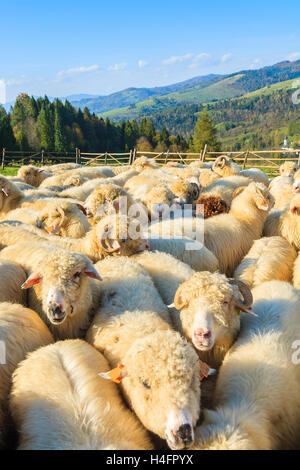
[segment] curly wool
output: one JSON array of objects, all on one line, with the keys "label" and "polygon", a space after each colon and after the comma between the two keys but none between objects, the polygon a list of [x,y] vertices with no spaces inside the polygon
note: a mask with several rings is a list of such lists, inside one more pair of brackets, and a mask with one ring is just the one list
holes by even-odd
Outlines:
[{"label": "curly wool", "polygon": [[214,216],[219,214],[228,212],[228,207],[225,201],[220,198],[221,197],[215,196],[206,196],[202,195],[197,201],[197,205],[199,205],[203,206],[203,210],[202,211],[202,207],[197,207],[196,212],[196,216],[199,215],[203,215],[204,219]]}]

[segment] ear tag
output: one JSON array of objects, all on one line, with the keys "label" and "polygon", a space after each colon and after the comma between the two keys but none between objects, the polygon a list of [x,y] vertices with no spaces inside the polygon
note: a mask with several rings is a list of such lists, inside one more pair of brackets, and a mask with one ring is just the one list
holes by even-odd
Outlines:
[{"label": "ear tag", "polygon": [[205,377],[206,379],[209,375],[213,375],[216,371],[215,369],[210,368],[210,366],[206,363],[200,360],[199,359],[200,373],[200,381],[202,381]]},{"label": "ear tag", "polygon": [[125,371],[123,370],[125,366],[123,364],[119,364],[118,367],[111,370],[105,373],[100,373],[99,375],[103,378],[107,380],[109,380],[115,383],[120,384],[125,375],[124,373]]}]

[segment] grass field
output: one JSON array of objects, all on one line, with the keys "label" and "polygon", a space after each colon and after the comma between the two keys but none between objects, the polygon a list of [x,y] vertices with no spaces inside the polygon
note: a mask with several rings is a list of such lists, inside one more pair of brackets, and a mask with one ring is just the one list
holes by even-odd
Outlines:
[{"label": "grass field", "polygon": [[2,170],[1,168],[0,173],[1,174],[5,176],[16,176],[19,168],[13,168],[9,167]]}]

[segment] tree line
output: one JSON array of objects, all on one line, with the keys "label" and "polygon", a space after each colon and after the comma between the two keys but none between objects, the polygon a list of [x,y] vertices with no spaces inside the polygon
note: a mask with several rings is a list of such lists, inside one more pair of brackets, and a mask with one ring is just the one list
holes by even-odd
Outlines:
[{"label": "tree line", "polygon": [[46,96],[38,98],[31,97],[26,94],[21,94],[17,98],[13,108],[8,113],[0,106],[0,148],[4,147],[9,150],[34,151],[45,150],[59,152],[73,151],[77,146],[83,152],[126,152],[135,147],[141,151],[171,152],[200,151],[206,142],[211,150],[220,150],[220,145],[216,137],[216,130],[206,111],[201,114],[195,127],[195,134],[187,139],[178,134],[172,136],[164,125],[159,132],[149,118],[142,118],[139,122],[135,120],[123,120],[118,123],[105,119],[100,118],[93,114],[85,107],[83,111],[72,106],[69,101],[62,102],[59,98],[52,102]]}]

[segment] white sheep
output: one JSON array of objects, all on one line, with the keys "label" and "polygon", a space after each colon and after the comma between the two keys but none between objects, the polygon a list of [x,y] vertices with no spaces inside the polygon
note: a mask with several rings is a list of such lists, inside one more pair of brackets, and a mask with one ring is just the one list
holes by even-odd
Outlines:
[{"label": "white sheep", "polygon": [[18,170],[17,177],[22,180],[26,183],[32,186],[37,187],[46,179],[50,176],[51,176],[51,174],[40,168],[36,167],[32,165],[26,165],[28,166],[23,166]]},{"label": "white sheep", "polygon": [[268,237],[273,236],[279,235],[288,240],[298,251],[300,248],[300,216],[299,218],[300,210],[300,194],[294,196],[291,200],[290,205],[284,209],[280,211],[276,210],[271,211],[267,218],[265,222],[263,231],[263,235]]},{"label": "white sheep", "polygon": [[236,269],[234,273],[234,278],[242,281],[252,288],[268,281],[275,280],[290,282],[292,278],[293,265],[297,256],[296,250],[291,246],[289,242],[282,237],[278,236],[267,237],[255,240],[250,250]]},{"label": "white sheep", "polygon": [[25,282],[27,277],[25,271],[16,263],[3,260],[0,260],[0,302],[9,302],[21,304],[25,305],[26,301],[26,293],[21,289],[21,285]]},{"label": "white sheep", "polygon": [[183,236],[199,240],[199,235],[203,235],[204,244],[217,258],[219,262],[221,272],[232,275],[234,270],[251,247],[254,240],[261,237],[264,224],[267,215],[273,204],[273,198],[266,187],[260,183],[256,183],[252,182],[236,197],[233,200],[229,214],[220,214],[206,219],[204,225],[202,219],[188,217],[162,220],[158,223],[154,223],[150,226],[151,236],[158,235],[163,236],[169,234],[174,237],[179,237]]},{"label": "white sheep", "polygon": [[181,449],[193,442],[193,428],[199,416],[200,394],[199,367],[197,356],[192,347],[173,330],[168,312],[149,276],[139,264],[127,258],[122,258],[99,261],[95,266],[98,271],[106,274],[101,287],[102,296],[99,309],[87,334],[88,341],[103,353],[113,368],[120,363],[125,365],[125,376],[120,384],[127,401],[145,427],[167,441],[171,449]]},{"label": "white sheep", "polygon": [[300,167],[299,166],[296,162],[289,161],[285,161],[284,163],[280,165],[279,172],[281,176],[288,176],[292,178],[293,178],[295,174]]},{"label": "white sheep", "polygon": [[242,176],[247,177],[256,182],[261,183],[267,186],[269,185],[269,180],[266,174],[261,170],[256,168],[252,168],[247,170],[241,170],[239,166],[229,157],[225,155],[216,158],[215,162],[213,164],[212,168],[214,172],[223,177],[234,175],[238,175]]},{"label": "white sheep", "polygon": [[294,287],[299,290],[300,290],[300,257],[298,252],[298,255],[294,263],[294,265],[292,269],[293,283]]},{"label": "white sheep", "polygon": [[198,246],[194,241],[188,238],[150,238],[148,240],[150,246],[150,250],[154,251],[158,250],[160,252],[167,253],[178,259],[180,261],[187,264],[196,271],[208,271],[213,272],[217,271],[219,267],[219,263],[215,255],[203,245]]},{"label": "white sheep", "polygon": [[269,186],[270,193],[271,193],[275,200],[274,209],[281,210],[288,206],[293,196],[293,179],[288,176],[280,176],[274,178],[271,182]]},{"label": "white sheep", "polygon": [[47,328],[35,312],[20,305],[7,302],[1,302],[0,305],[0,448],[4,447],[4,443],[8,427],[8,399],[11,383],[11,377],[18,364],[26,357],[27,353],[33,351],[41,346],[49,344],[53,342],[52,336]]},{"label": "white sheep", "polygon": [[14,420],[20,433],[19,450],[149,450],[153,448],[146,431],[135,417],[125,406],[116,385],[100,377],[100,373],[108,372],[110,368],[104,356],[82,340],[65,340],[42,348],[32,353],[22,362],[14,373],[12,390],[10,400],[10,406]]},{"label": "white sheep", "polygon": [[248,186],[251,181],[250,179],[243,176],[236,175],[234,176],[229,176],[218,180],[206,187],[201,194],[206,196],[211,195],[217,196],[224,200],[228,207],[231,205],[234,195],[235,190],[241,187]]},{"label": "white sheep", "polygon": [[215,409],[205,411],[203,424],[197,428],[194,449],[221,450],[261,450],[294,449],[299,443],[300,399],[300,381],[299,354],[300,322],[299,312],[300,308],[300,293],[289,284],[279,281],[269,281],[253,289],[254,304],[252,309],[258,314],[257,318],[243,318],[241,332],[236,342],[227,354],[219,373],[215,402]]},{"label": "white sheep", "polygon": [[0,254],[0,259],[16,262],[24,269],[28,277],[21,287],[26,290],[32,287],[28,294],[28,306],[37,312],[49,327],[54,336],[61,339],[82,337],[90,323],[94,305],[97,300],[98,290],[89,277],[100,280],[101,279],[88,258],[81,254],[67,251],[62,248],[48,244],[24,242],[4,248]]}]

